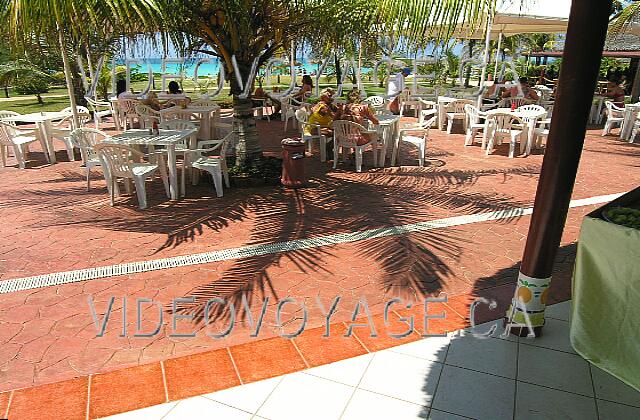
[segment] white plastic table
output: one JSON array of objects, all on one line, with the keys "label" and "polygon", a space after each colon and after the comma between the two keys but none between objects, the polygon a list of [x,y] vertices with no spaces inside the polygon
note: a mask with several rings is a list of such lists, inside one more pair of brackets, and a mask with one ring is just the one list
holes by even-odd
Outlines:
[{"label": "white plastic table", "polygon": [[165,108],[159,111],[163,120],[165,115],[169,113],[174,113],[188,115],[197,115],[200,122],[200,124],[197,136],[200,140],[208,140],[215,139],[217,136],[215,130],[215,124],[219,119],[220,111],[220,107],[216,105],[210,106],[187,106],[186,108],[176,107]]},{"label": "white plastic table", "polygon": [[446,108],[448,104],[457,100],[457,98],[450,97],[444,96],[438,96],[437,100],[438,110],[438,127],[441,131],[445,129],[446,115]]},{"label": "white plastic table", "polygon": [[[509,108],[497,108],[488,111],[485,113],[489,116],[496,113],[505,113],[510,114],[523,120],[526,125],[526,144],[525,142],[526,151],[525,155],[528,155],[533,146],[535,129],[537,124],[541,121],[546,121],[547,114],[539,114],[531,112],[525,112],[516,110],[512,110]],[[489,120],[488,117],[485,121],[485,133],[488,130],[487,125]]]},{"label": "white plastic table", "polygon": [[382,147],[380,151],[380,157],[378,161],[378,166],[384,166],[386,157],[387,149],[390,144],[392,148],[395,146],[394,138],[397,132],[397,127],[401,117],[396,115],[378,115],[379,124],[376,126],[382,133]]},{"label": "white plastic table", "polygon": [[[176,156],[176,145],[186,139],[191,139],[196,130],[186,130],[182,131],[174,130],[159,130],[159,135],[149,134],[149,129],[133,129],[103,140],[103,142],[129,146],[135,145],[156,146],[165,146],[167,151],[170,188],[170,195],[172,200],[177,200],[179,197]],[[189,148],[195,148],[195,144],[190,144]]]},{"label": "white plastic table", "polygon": [[48,156],[49,163],[56,163],[55,151],[52,140],[51,133],[51,122],[61,120],[70,114],[63,112],[41,112],[39,113],[34,113],[19,115],[3,118],[3,121],[8,122],[13,122],[34,123],[40,136],[43,138],[48,149],[44,151]]},{"label": "white plastic table", "polygon": [[624,114],[624,118],[620,132],[619,138],[625,140],[629,140],[633,129],[634,122],[637,116],[640,111],[640,104],[636,103],[637,104],[629,104],[625,105]]}]

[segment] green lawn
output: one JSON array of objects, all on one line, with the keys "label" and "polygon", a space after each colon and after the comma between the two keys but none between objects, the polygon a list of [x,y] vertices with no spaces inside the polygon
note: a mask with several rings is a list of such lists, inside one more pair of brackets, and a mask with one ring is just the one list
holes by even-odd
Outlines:
[{"label": "green lawn", "polygon": [[[35,95],[20,95],[14,94],[9,98],[0,98],[0,110],[7,110],[25,114],[27,113],[47,111],[58,111],[70,105],[68,100],[65,87],[50,88],[49,92],[42,95],[44,104],[39,104],[36,99]],[[365,78],[364,84],[367,95],[384,95],[386,92],[386,88],[381,88]],[[185,80],[183,85],[186,94],[192,97],[196,97],[200,95],[191,80]],[[220,94],[214,100],[221,102],[231,102],[231,98],[229,95],[229,88],[225,87]],[[335,77],[329,80],[324,75],[321,79],[320,88],[331,87],[335,88]],[[135,92],[139,92],[146,88],[148,82],[143,81],[131,83]],[[282,76],[279,85],[282,89],[286,89],[290,80],[289,76]],[[156,82],[156,87],[158,90],[161,86],[161,82]],[[300,78],[298,78],[298,83],[300,82]]]}]

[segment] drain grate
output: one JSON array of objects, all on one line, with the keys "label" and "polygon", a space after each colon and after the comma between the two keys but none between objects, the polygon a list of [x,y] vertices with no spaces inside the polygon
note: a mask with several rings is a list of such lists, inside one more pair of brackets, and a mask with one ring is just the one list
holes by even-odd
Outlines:
[{"label": "drain grate", "polygon": [[[69,271],[0,281],[0,294],[15,292],[90,280],[196,265],[235,259],[259,256],[354,242],[463,225],[520,217],[532,214],[533,208],[514,208],[497,211],[477,214],[458,216],[410,224],[316,237],[269,244],[263,244],[174,257]],[[609,202],[623,194],[613,194],[571,201],[570,206],[572,208]]]}]

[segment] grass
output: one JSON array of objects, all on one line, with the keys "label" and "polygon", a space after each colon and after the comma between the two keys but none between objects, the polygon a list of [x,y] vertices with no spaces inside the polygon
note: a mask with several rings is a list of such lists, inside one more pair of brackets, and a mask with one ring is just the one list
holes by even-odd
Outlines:
[{"label": "grass", "polygon": [[[0,110],[7,110],[21,113],[23,114],[35,112],[58,111],[70,105],[65,87],[52,87],[48,92],[42,95],[44,104],[39,104],[36,99],[35,95],[18,95],[14,93],[10,98],[4,98],[0,97]],[[386,94],[386,87],[381,88],[365,77],[363,84],[368,95],[382,95]],[[192,98],[201,96],[192,80],[186,79],[183,84],[186,94],[191,96]],[[335,77],[328,79],[324,75],[320,80],[319,86],[321,90],[327,87],[336,88],[336,81]],[[229,88],[225,87],[219,95],[214,100],[218,102],[231,102],[231,98],[229,95]],[[273,85],[279,86],[283,89],[286,89],[290,80],[290,76],[281,76],[279,84],[276,84],[276,78],[272,77]],[[132,82],[131,86],[135,92],[139,92],[145,89],[147,85],[147,81],[141,81],[137,82]],[[161,83],[156,80],[156,88],[161,89]],[[406,86],[410,86],[412,82],[408,81]],[[300,83],[301,79],[297,77],[297,82]],[[209,91],[213,90],[211,83]]]}]

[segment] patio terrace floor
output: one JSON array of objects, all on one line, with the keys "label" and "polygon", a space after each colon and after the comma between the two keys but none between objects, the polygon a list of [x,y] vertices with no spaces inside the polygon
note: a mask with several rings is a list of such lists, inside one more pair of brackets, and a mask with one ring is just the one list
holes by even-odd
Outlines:
[{"label": "patio terrace floor", "polygon": [[[469,304],[478,296],[497,299],[498,309],[479,311],[477,322],[501,318],[511,297],[531,217],[511,212],[532,207],[543,155],[508,159],[504,147],[487,158],[478,145],[463,147],[464,136],[433,130],[427,147],[429,164],[421,169],[409,145],[402,149],[399,168],[372,169],[370,156],[365,154],[365,170],[358,175],[351,164],[320,163],[316,155],[306,160],[310,186],[296,191],[273,187],[225,190],[224,198],[216,198],[210,183],[187,188],[187,198],[173,203],[166,199],[159,180],[148,186],[149,209],[139,210],[134,196],[122,198],[111,208],[100,171],[95,171],[89,193],[80,162],[66,162],[66,153],[58,151],[59,164],[47,165],[36,149],[27,170],[0,168],[0,281],[99,267],[221,251],[219,260],[154,270],[5,293],[0,298],[0,391],[20,390],[0,394],[0,417],[9,401],[30,393],[30,387],[59,383],[108,402],[119,388],[125,394],[133,381],[148,375],[158,379],[168,401],[325,364],[402,343],[383,334],[375,340],[357,329],[351,340],[318,337],[325,320],[315,301],[318,296],[327,308],[336,296],[342,297],[331,323],[344,331],[358,300],[365,298],[378,326],[385,328],[381,316],[385,302],[394,297],[416,301],[445,292],[449,301],[434,306],[434,313],[446,311],[446,320],[431,321],[435,331],[460,329],[468,324]],[[573,196],[574,200],[594,198],[591,205],[578,201],[569,213],[552,283],[551,304],[570,299],[570,280],[581,219],[612,195],[626,192],[640,184],[640,147],[591,129],[587,137]],[[257,339],[250,337],[246,319],[239,318],[234,332],[226,339],[214,340],[205,333],[225,329],[229,313],[216,314],[208,327],[203,320],[206,302],[214,296],[230,300],[240,307],[245,294],[255,318],[265,298],[270,298],[262,332]],[[277,301],[288,296],[305,303],[309,309],[307,332],[294,340],[281,339],[275,317]],[[215,389],[188,390],[190,384],[176,379],[175,395],[168,392],[170,364],[177,372],[211,366],[210,356],[232,361],[219,369],[227,373],[216,379]],[[136,338],[136,297],[158,301],[165,319],[156,337]],[[283,134],[281,122],[258,122],[264,150],[277,155]],[[196,332],[193,338],[170,337],[173,298],[195,297],[193,302],[180,305],[179,313],[194,317],[178,321],[179,332]],[[87,297],[91,296],[100,320],[113,296],[114,302],[104,338],[97,336]],[[92,412],[91,417],[112,414],[166,401],[147,400],[132,389],[132,405]],[[283,243],[300,239],[291,250],[237,255],[237,248]],[[153,330],[159,318],[159,307],[148,304],[142,306],[141,323],[143,331]],[[297,329],[302,315],[297,305],[284,306],[282,322],[288,332]],[[395,227],[445,219],[442,226],[406,233],[391,230]],[[453,224],[450,217],[506,212],[498,220],[484,221],[478,215]],[[386,236],[363,238],[349,234],[381,228]],[[309,247],[304,240],[334,238],[329,245]],[[121,337],[123,312],[126,316],[127,337]],[[403,309],[393,312],[396,327]]]}]

